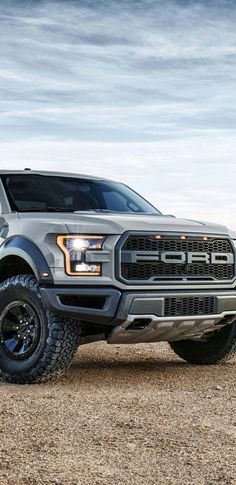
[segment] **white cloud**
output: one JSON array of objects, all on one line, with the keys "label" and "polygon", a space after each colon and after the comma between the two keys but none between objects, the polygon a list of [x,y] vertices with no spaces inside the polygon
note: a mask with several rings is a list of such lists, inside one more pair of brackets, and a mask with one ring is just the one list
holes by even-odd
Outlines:
[{"label": "white cloud", "polygon": [[128,182],[166,212],[184,216],[224,221],[231,226],[236,227],[235,214],[236,104],[236,66],[234,60],[236,52],[236,5],[232,2],[190,2],[155,0],[132,2],[91,2],[49,1],[25,3],[11,0],[0,7],[0,168],[21,168],[28,166],[41,169],[78,171],[116,178]]}]

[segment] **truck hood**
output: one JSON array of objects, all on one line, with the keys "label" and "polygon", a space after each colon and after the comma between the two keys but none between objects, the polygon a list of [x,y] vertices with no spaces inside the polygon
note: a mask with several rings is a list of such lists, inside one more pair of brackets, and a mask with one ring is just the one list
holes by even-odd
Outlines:
[{"label": "truck hood", "polygon": [[213,234],[229,234],[229,230],[225,226],[212,223],[194,220],[180,219],[168,216],[145,215],[131,214],[112,214],[105,213],[101,214],[75,213],[71,214],[63,213],[58,213],[54,214],[50,213],[29,213],[20,216],[26,224],[35,225],[40,224],[41,228],[45,230],[45,225],[54,229],[48,232],[61,231],[77,234],[82,233],[114,234],[121,234],[127,231],[149,231],[172,232],[204,233]]},{"label": "truck hood", "polygon": [[[68,232],[74,234],[84,233],[112,234],[121,234],[127,231],[149,231],[172,232],[184,232],[216,234],[229,234],[229,230],[224,226],[207,222],[187,220],[188,219],[177,219],[173,217],[165,216],[129,214],[84,214],[80,213],[74,214],[66,214],[62,213],[54,214],[27,214],[28,224],[29,222],[28,217],[37,222],[41,224],[51,225],[55,227],[62,225],[67,228]],[[23,215],[25,220],[26,214]]]},{"label": "truck hood", "polygon": [[94,232],[95,228],[96,231],[108,234],[120,234],[126,231],[136,231],[185,232],[192,232],[196,233],[200,232],[218,234],[229,234],[227,227],[217,224],[199,221],[182,219],[177,219],[173,217],[150,215],[150,216],[131,214],[97,214],[95,215],[75,215],[79,218],[76,222],[66,221],[66,224],[70,233],[75,233],[80,230],[85,232],[90,231]]}]

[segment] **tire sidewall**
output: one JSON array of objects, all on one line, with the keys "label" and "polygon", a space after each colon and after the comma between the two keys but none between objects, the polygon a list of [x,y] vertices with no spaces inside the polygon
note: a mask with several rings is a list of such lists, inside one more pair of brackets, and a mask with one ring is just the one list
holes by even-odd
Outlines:
[{"label": "tire sidewall", "polygon": [[[22,285],[8,282],[10,283],[0,291],[0,317],[4,309],[12,302],[17,300],[21,300],[31,305],[37,314],[40,324],[40,334],[38,343],[32,355],[23,360],[16,360],[10,357],[1,343],[0,346],[0,368],[3,373],[14,375],[26,374],[36,367],[42,358],[49,333],[47,314],[47,312],[43,305],[39,291],[35,291],[32,289]],[[1,332],[1,322],[0,324],[0,334]]]}]

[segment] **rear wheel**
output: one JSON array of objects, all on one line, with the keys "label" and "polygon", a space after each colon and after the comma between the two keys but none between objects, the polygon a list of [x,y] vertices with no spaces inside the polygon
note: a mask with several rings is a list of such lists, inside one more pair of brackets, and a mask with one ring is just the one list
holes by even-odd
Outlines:
[{"label": "rear wheel", "polygon": [[206,365],[223,363],[233,358],[236,353],[236,323],[231,323],[233,324],[227,325],[212,335],[206,336],[202,340],[196,341],[186,340],[169,342],[171,347],[177,355],[191,364]]},{"label": "rear wheel", "polygon": [[75,352],[79,344],[80,326],[78,321],[62,318],[48,311],[42,300],[38,283],[33,276],[27,275],[10,278],[0,285],[0,376],[6,381],[19,384],[39,382],[61,374],[68,368],[72,361]]}]

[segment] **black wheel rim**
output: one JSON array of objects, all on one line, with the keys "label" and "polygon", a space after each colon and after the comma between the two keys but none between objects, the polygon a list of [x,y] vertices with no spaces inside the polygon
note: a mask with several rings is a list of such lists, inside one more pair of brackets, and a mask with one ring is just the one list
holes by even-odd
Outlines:
[{"label": "black wheel rim", "polygon": [[17,300],[8,305],[4,310],[1,316],[0,323],[1,344],[6,353],[14,360],[23,360],[31,356],[35,350],[38,344],[40,336],[41,326],[40,320],[34,308],[29,304],[23,301]]}]

